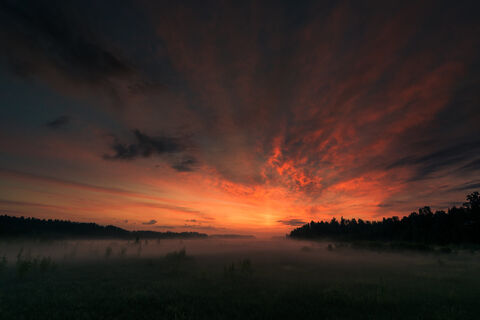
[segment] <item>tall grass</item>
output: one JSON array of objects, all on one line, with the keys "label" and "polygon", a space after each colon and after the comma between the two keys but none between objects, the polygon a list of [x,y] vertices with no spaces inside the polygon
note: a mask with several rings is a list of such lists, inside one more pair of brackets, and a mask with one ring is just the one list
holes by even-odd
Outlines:
[{"label": "tall grass", "polygon": [[231,279],[241,277],[249,277],[253,275],[253,267],[250,259],[243,259],[237,262],[238,263],[233,262],[225,266],[224,267],[224,276]]},{"label": "tall grass", "polygon": [[[24,255],[24,251],[23,246],[17,254],[17,259],[15,264],[16,268],[17,277],[21,279],[27,276],[28,273],[37,272],[44,273],[48,271],[52,271],[56,269],[56,265],[54,261],[49,257],[42,257],[38,256],[34,258],[31,257],[30,253]],[[5,260],[5,266],[6,264],[6,258]]]}]

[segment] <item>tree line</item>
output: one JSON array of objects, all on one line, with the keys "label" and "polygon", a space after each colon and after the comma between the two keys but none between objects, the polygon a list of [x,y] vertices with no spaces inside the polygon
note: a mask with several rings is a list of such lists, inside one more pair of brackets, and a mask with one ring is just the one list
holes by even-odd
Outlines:
[{"label": "tree line", "polygon": [[207,237],[206,234],[194,232],[166,232],[144,231],[129,231],[112,225],[102,226],[95,223],[86,223],[74,222],[66,220],[60,220],[29,218],[0,215],[0,238],[8,238],[23,237],[52,239],[65,238],[137,238],[147,239],[150,238],[184,238]]},{"label": "tree line", "polygon": [[384,218],[380,221],[365,221],[361,219],[339,219],[333,218],[329,221],[311,222],[291,231],[288,237],[302,239],[319,239],[352,240],[399,241],[444,245],[449,244],[462,244],[467,243],[480,244],[480,197],[478,192],[474,192],[466,196],[466,202],[460,207],[449,208],[446,212],[442,210],[432,212],[431,208],[427,206],[400,219],[399,217]]}]

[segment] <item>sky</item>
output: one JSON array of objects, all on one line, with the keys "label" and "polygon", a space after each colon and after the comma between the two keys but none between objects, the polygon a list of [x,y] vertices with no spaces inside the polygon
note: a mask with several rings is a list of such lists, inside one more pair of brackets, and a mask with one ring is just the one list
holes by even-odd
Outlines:
[{"label": "sky", "polygon": [[283,234],[307,222],[341,217],[377,220],[386,217],[406,215],[426,205],[438,210],[461,205],[467,194],[480,188],[480,25],[477,1],[69,1],[1,1],[0,9],[0,214],[112,224],[129,230],[194,231],[212,234]]}]

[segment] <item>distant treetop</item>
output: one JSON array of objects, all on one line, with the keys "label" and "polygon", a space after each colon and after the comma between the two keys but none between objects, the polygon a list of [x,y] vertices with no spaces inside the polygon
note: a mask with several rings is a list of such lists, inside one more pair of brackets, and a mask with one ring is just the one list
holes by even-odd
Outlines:
[{"label": "distant treetop", "polygon": [[0,238],[13,237],[23,237],[57,239],[58,238],[151,238],[185,238],[208,237],[204,234],[195,232],[183,232],[179,233],[171,232],[139,231],[130,231],[117,227],[111,225],[103,226],[93,223],[83,223],[60,220],[29,218],[0,215]]},{"label": "distant treetop", "polygon": [[453,207],[446,212],[442,210],[433,213],[430,207],[426,206],[400,219],[398,217],[384,218],[380,221],[365,221],[361,219],[339,219],[333,218],[329,221],[311,222],[293,230],[290,234],[290,238],[307,239],[366,240],[401,241],[419,242],[433,244],[468,243],[480,244],[480,197],[478,192],[474,192],[466,196],[466,201],[461,208]]}]

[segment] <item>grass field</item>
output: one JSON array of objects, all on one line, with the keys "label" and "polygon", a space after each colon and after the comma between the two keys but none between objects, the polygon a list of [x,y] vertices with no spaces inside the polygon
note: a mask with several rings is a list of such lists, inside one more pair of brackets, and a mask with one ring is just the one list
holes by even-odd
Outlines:
[{"label": "grass field", "polygon": [[480,255],[474,252],[436,253],[418,253],[407,251],[402,253],[382,252],[317,243],[288,240],[206,240],[119,241],[64,241],[60,242],[4,241],[0,243],[0,319],[287,319],[478,319],[480,315]]}]

